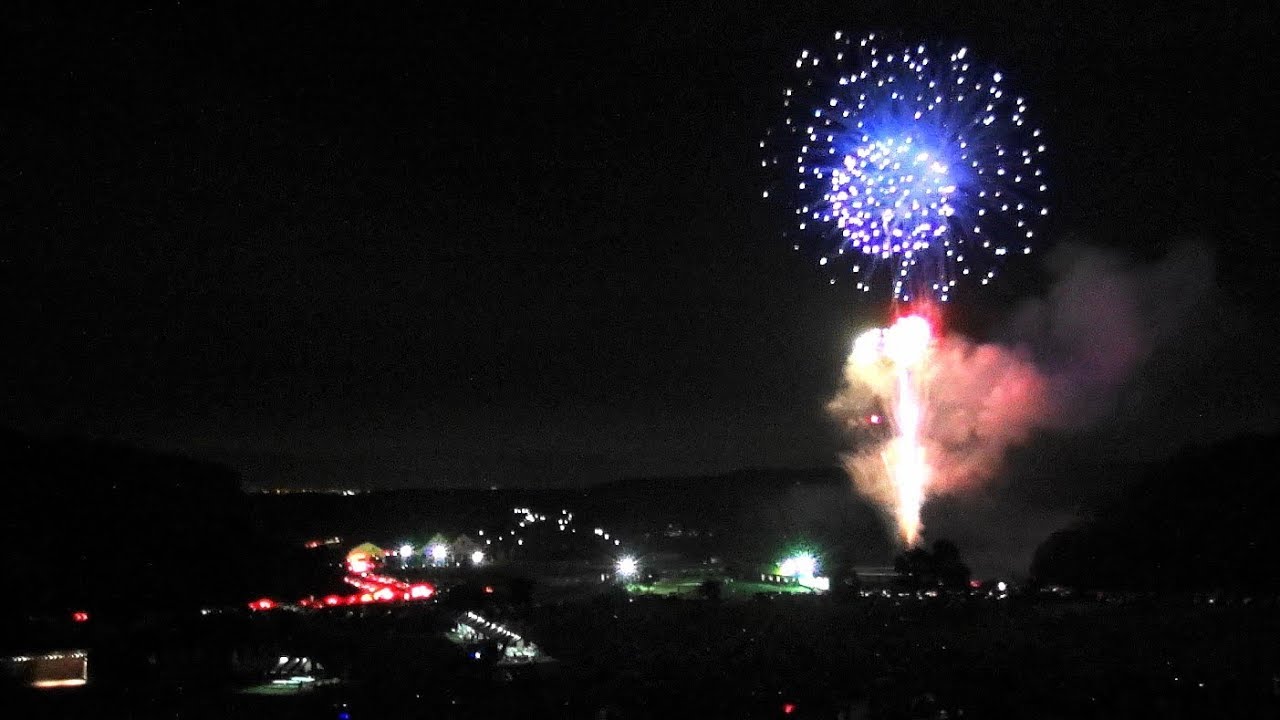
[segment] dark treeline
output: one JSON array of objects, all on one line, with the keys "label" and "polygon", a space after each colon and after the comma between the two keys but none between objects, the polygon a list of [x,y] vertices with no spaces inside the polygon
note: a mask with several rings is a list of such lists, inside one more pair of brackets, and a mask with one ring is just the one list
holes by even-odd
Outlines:
[{"label": "dark treeline", "polygon": [[1280,484],[1276,484],[1280,460],[1280,438],[1273,436],[1245,436],[1212,446],[1189,449],[1144,471],[1135,484],[1088,522],[1054,533],[1036,552],[1031,572],[1039,581],[1085,588],[1159,591],[1238,590],[1274,590],[1280,587],[1280,525],[1275,520],[1280,507]]},{"label": "dark treeline", "polygon": [[83,610],[124,617],[241,603],[265,594],[292,596],[333,581],[330,557],[304,551],[292,532],[272,526],[252,496],[244,494],[237,473],[222,465],[110,443],[70,438],[37,438],[0,430],[0,458],[7,476],[0,505],[0,559],[10,591],[4,601],[23,612],[58,613]]},{"label": "dark treeline", "polygon": [[103,443],[68,439],[46,440],[5,432],[0,435],[0,456],[8,479],[0,509],[0,550],[8,587],[18,590],[8,598],[21,606],[44,609],[93,607],[124,611],[134,607],[173,607],[239,600],[250,583],[242,560],[256,541],[250,510],[234,472],[221,466]]}]

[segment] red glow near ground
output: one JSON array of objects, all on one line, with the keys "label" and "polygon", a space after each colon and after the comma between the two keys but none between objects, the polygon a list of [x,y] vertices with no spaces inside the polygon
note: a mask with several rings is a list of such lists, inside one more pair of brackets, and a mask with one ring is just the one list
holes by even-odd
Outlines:
[{"label": "red glow near ground", "polygon": [[[350,596],[331,594],[320,599],[310,596],[300,600],[295,604],[300,607],[321,608],[360,604],[425,601],[435,597],[437,593],[434,585],[427,582],[412,583],[389,575],[367,572],[346,574],[344,581],[358,591]],[[274,600],[264,597],[247,604],[252,611],[262,611],[274,609],[279,605]],[[486,588],[487,592],[492,592],[492,588]]]}]

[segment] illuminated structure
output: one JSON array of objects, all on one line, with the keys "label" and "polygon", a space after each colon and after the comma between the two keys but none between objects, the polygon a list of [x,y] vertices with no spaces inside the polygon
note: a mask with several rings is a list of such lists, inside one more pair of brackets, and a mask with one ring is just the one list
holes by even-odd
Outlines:
[{"label": "illuminated structure", "polygon": [[88,653],[83,650],[65,650],[38,654],[14,656],[2,659],[10,674],[17,678],[19,682],[33,688],[44,689],[78,687],[88,684]]},{"label": "illuminated structure", "polygon": [[488,619],[474,612],[469,611],[459,615],[456,620],[453,629],[445,636],[454,643],[472,648],[470,655],[474,660],[482,660],[486,651],[475,647],[490,640],[496,641],[498,648],[498,657],[492,659],[499,665],[509,665],[551,661],[551,659],[542,653],[537,645],[502,624]]},{"label": "illuminated structure", "polygon": [[350,571],[358,574],[372,571],[381,565],[386,555],[385,551],[372,543],[366,542],[352,549],[346,557],[347,566]]},{"label": "illuminated structure", "polygon": [[781,578],[786,578],[792,580],[797,584],[815,591],[820,591],[824,592],[830,589],[830,578],[818,576],[819,564],[818,560],[812,553],[802,552],[789,556],[778,563],[776,575]]},{"label": "illuminated structure", "polygon": [[817,560],[810,554],[805,553],[789,557],[780,562],[778,566],[778,575],[794,577],[813,577],[817,571]]}]

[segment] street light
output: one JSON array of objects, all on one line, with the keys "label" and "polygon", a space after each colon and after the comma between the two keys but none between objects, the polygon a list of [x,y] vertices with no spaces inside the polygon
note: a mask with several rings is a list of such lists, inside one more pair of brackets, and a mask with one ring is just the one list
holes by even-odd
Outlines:
[{"label": "street light", "polygon": [[624,556],[617,561],[616,566],[616,572],[618,576],[624,579],[634,577],[638,572],[639,566],[636,558],[632,556]]},{"label": "street light", "polygon": [[430,551],[431,556],[434,562],[438,564],[445,562],[448,556],[448,548],[442,544],[435,544],[431,546]]}]

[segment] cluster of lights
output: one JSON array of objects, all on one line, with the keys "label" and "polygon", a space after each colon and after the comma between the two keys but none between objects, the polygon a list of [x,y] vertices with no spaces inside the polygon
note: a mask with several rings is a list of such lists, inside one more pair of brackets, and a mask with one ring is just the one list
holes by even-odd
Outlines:
[{"label": "cluster of lights", "polygon": [[[512,514],[518,518],[514,527],[510,527],[505,531],[498,533],[496,537],[486,537],[485,544],[492,545],[495,539],[500,543],[505,541],[514,540],[517,546],[523,546],[525,538],[519,536],[520,531],[533,526],[538,523],[547,522],[554,520],[559,532],[577,533],[577,528],[572,525],[574,517],[573,513],[566,509],[561,509],[559,514],[549,518],[547,514],[537,512],[529,507],[513,507]],[[607,542],[611,542],[615,546],[621,546],[621,540],[613,536],[602,528],[595,528],[594,534]],[[485,537],[485,531],[481,529],[477,531],[479,536]]]},{"label": "cluster of lights", "polygon": [[[280,656],[276,666],[276,672],[295,670],[310,671],[318,668],[318,665],[306,657],[293,658],[288,656]],[[270,681],[274,685],[291,686],[306,685],[318,682],[314,675],[294,673],[286,678],[277,678]]]},{"label": "cluster of lights", "polygon": [[612,538],[610,533],[601,528],[595,528],[593,531],[594,535],[600,537],[607,542],[612,540],[612,541],[615,546],[620,545],[620,540],[616,538]]},{"label": "cluster of lights", "polygon": [[[483,539],[486,546],[514,541],[516,546],[523,546],[526,538],[520,536],[520,531],[540,523],[554,521],[558,532],[577,533],[577,528],[573,526],[574,514],[567,509],[561,509],[559,514],[551,516],[526,506],[512,508],[513,522],[511,526],[495,535],[482,529],[477,529],[477,535]],[[348,570],[354,575],[365,575],[374,571],[382,560],[382,556],[374,557],[358,548],[347,556]],[[436,566],[448,565],[453,558],[455,549],[442,542],[435,542],[422,548],[422,554],[429,563]],[[411,543],[403,543],[393,551],[381,551],[382,555],[397,556],[402,564],[406,564],[415,557],[417,550]],[[475,567],[489,562],[489,554],[481,549],[474,549],[466,556]],[[622,541],[603,528],[594,528],[593,535],[618,548]]]},{"label": "cluster of lights", "polygon": [[[345,582],[364,592],[353,596],[356,603],[364,602],[430,599],[435,593],[434,587],[427,583],[409,583],[389,576],[368,574],[357,576],[349,575],[344,578]],[[325,604],[329,604],[326,597]]]},{"label": "cluster of lights", "polygon": [[1023,254],[1030,253],[1036,221],[1049,212],[1043,200],[1047,191],[1040,160],[1046,149],[1039,130],[1028,126],[1026,99],[1005,91],[1002,74],[971,62],[966,48],[939,55],[926,46],[881,46],[873,34],[858,40],[838,32],[832,49],[821,54],[804,50],[796,61],[799,82],[783,91],[784,123],[760,142],[763,166],[780,172],[793,200],[798,231],[822,237],[821,266],[841,259],[859,278],[857,289],[869,292],[876,270],[888,266],[894,299],[910,300],[914,292],[927,289],[937,300],[948,301],[959,276],[977,270],[983,285],[993,279],[995,259],[1009,254],[1006,239],[1017,239]]},{"label": "cluster of lights", "polygon": [[487,632],[501,636],[509,640],[519,641],[524,639],[521,636],[500,624],[489,620],[474,612],[468,611],[465,615],[469,621],[468,625],[473,623],[485,629]]},{"label": "cluster of lights", "polygon": [[[435,596],[435,587],[428,583],[409,583],[390,577],[365,574],[359,576],[349,575],[344,578],[347,583],[357,588],[359,592],[348,595],[331,594],[318,599],[310,597],[299,600],[296,606],[306,608],[327,608],[367,604],[427,600]],[[262,598],[249,603],[249,608],[254,611],[263,612],[273,610],[281,606],[272,598]]]},{"label": "cluster of lights", "polygon": [[[436,542],[423,547],[422,552],[426,559],[436,566],[448,564],[453,553],[449,545],[440,542]],[[363,553],[354,551],[348,557],[348,569],[355,574],[362,574],[370,572],[376,567],[375,559]],[[399,558],[402,565],[406,565],[416,556],[417,550],[411,543],[404,543],[397,548],[393,554]],[[482,565],[488,558],[483,550],[477,549],[469,553],[468,557],[473,565]]]}]

